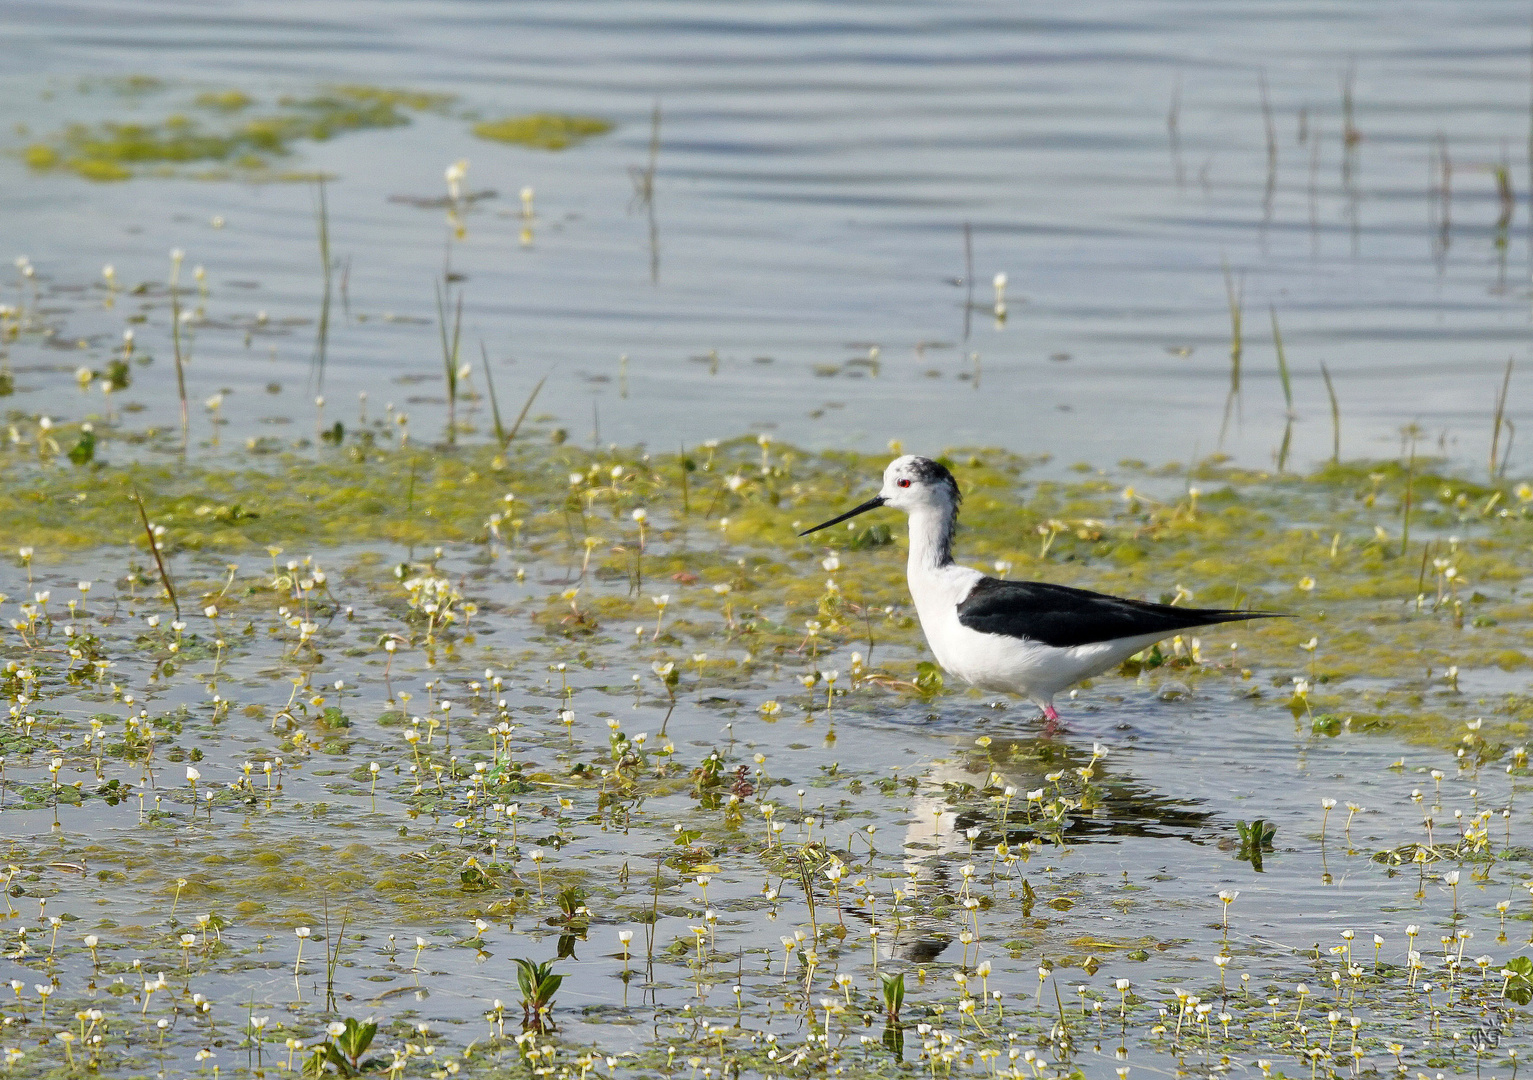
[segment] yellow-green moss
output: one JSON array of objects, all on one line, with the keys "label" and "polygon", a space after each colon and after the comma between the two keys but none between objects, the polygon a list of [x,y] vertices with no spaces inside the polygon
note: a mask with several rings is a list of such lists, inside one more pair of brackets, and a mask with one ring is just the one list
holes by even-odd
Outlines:
[{"label": "yellow-green moss", "polygon": [[613,126],[609,121],[595,117],[540,113],[478,123],[473,126],[473,134],[483,139],[549,150],[560,150],[611,131]]},{"label": "yellow-green moss", "polygon": [[[396,448],[370,437],[312,457],[239,454],[213,464],[69,465],[56,456],[40,463],[27,436],[0,457],[0,548],[35,547],[43,560],[69,549],[143,543],[136,509],[123,492],[142,491],[152,519],[167,528],[166,549],[259,553],[271,544],[292,552],[365,544],[491,543],[518,559],[567,558],[592,540],[588,572],[600,580],[664,581],[674,597],[664,619],[664,639],[706,651],[721,632],[749,634],[753,648],[802,648],[807,620],[820,624],[817,649],[853,644],[867,632],[866,612],[893,611],[876,628],[880,641],[920,648],[904,582],[902,522],[869,518],[804,540],[796,532],[866,497],[884,464],[882,456],[801,451],[742,439],[691,455],[687,472],[674,455],[647,458],[637,451],[598,454],[524,438],[503,454],[489,447]],[[1228,681],[1237,689],[1289,702],[1295,677],[1311,681],[1310,699],[1292,702],[1301,713],[1389,717],[1388,727],[1407,739],[1456,743],[1455,725],[1474,714],[1522,723],[1527,708],[1518,696],[1458,694],[1448,672],[1525,671],[1533,604],[1518,595],[1533,518],[1510,484],[1483,489],[1443,474],[1417,476],[1423,490],[1474,491],[1473,499],[1417,503],[1413,539],[1401,555],[1403,475],[1373,462],[1297,478],[1202,466],[1178,488],[1136,492],[1092,476],[1078,482],[1030,481],[1028,460],[994,450],[948,458],[967,496],[958,543],[959,558],[994,572],[1197,606],[1253,606],[1292,613],[1291,619],[1210,629],[1163,648],[1161,657],[1180,679]],[[538,621],[547,633],[579,640],[609,624],[654,621],[653,605],[588,589],[572,600],[550,594]],[[1431,705],[1403,710],[1388,687],[1429,688]],[[839,552],[838,589],[827,592],[821,560],[829,548]],[[632,510],[642,505],[651,517],[642,558]],[[96,455],[110,463],[124,436],[104,432]],[[68,443],[73,432],[55,426],[52,438]],[[1431,559],[1455,568],[1451,579]]]},{"label": "yellow-green moss", "polygon": [[210,91],[199,94],[196,99],[196,104],[200,107],[225,112],[239,111],[253,104],[253,99],[242,91],[235,89],[220,91]]},{"label": "yellow-green moss", "polygon": [[[176,112],[157,123],[124,123],[110,121],[94,125],[73,124],[49,141],[31,145],[23,154],[29,166],[38,170],[68,170],[84,178],[99,181],[122,180],[137,175],[175,174],[175,167],[204,162],[221,162],[228,171],[200,173],[206,179],[236,174],[263,174],[266,179],[279,178],[272,167],[301,141],[324,141],[346,132],[408,125],[410,111],[439,110],[452,101],[449,96],[416,91],[343,84],[308,98],[287,97],[280,100],[274,112],[233,122],[232,114],[243,112],[255,103],[240,90],[203,92],[194,101],[199,108],[232,118],[214,123]],[[291,174],[304,179],[311,174]]]}]

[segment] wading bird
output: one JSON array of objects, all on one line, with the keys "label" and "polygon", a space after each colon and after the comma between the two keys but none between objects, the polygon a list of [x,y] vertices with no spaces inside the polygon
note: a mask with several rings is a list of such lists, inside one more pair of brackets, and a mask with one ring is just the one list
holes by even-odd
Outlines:
[{"label": "wading bird", "polygon": [[950,674],[978,688],[1020,695],[1041,707],[1049,733],[1059,718],[1053,697],[1077,682],[1109,670],[1155,642],[1191,628],[1233,621],[1279,616],[1271,612],[1188,608],[1123,598],[1042,582],[996,579],[954,562],[951,549],[962,495],[949,469],[931,459],[905,454],[887,465],[880,494],[851,510],[799,534],[808,535],[884,505],[903,510],[909,515],[908,584],[926,639],[938,663]]}]

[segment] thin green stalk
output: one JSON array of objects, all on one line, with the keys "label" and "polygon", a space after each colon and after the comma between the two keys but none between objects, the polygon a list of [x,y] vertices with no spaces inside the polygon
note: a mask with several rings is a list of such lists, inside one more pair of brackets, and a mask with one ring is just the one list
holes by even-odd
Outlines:
[{"label": "thin green stalk", "polygon": [[1220,447],[1224,442],[1232,413],[1239,402],[1241,378],[1241,362],[1243,353],[1242,314],[1243,287],[1238,287],[1226,263],[1223,267],[1224,279],[1231,324],[1231,362],[1230,387],[1227,397],[1219,438]]},{"label": "thin green stalk", "polygon": [[661,885],[661,867],[663,859],[657,856],[657,863],[652,900],[652,908],[649,919],[645,923],[646,932],[647,966],[652,970],[654,957],[654,951],[655,929],[658,924],[658,902]]},{"label": "thin green stalk", "polygon": [[1283,472],[1291,445],[1294,418],[1291,380],[1274,305],[1270,309],[1274,341],[1279,372],[1285,398],[1286,418],[1283,441],[1279,451],[1277,466],[1279,473]]},{"label": "thin green stalk", "polygon": [[1496,479],[1501,428],[1507,423],[1504,414],[1515,359],[1509,358],[1506,367],[1502,384],[1495,400],[1492,437],[1489,460],[1489,475],[1492,480]]},{"label": "thin green stalk", "polygon": [[1289,369],[1286,363],[1285,352],[1274,305],[1270,309],[1274,341],[1278,366],[1287,409],[1291,411],[1293,407],[1293,399]]},{"label": "thin green stalk", "polygon": [[1239,395],[1240,390],[1241,363],[1243,354],[1242,312],[1243,292],[1243,283],[1238,287],[1226,263],[1223,269],[1231,327],[1231,347],[1230,351],[1231,365],[1231,393]]},{"label": "thin green stalk", "polygon": [[181,312],[179,300],[179,261],[173,269],[170,286],[171,298],[172,330],[173,349],[180,405],[180,415],[183,438],[182,449],[184,454],[189,444],[189,408],[184,373],[184,365],[181,335]]},{"label": "thin green stalk", "polygon": [[1278,149],[1275,125],[1270,102],[1265,68],[1258,71],[1260,99],[1265,131],[1269,181],[1275,176],[1277,164]]},{"label": "thin green stalk", "polygon": [[1342,81],[1343,141],[1344,147],[1349,150],[1357,145],[1362,139],[1361,133],[1357,130],[1354,120],[1354,90],[1356,71],[1355,59],[1349,63]]},{"label": "thin green stalk", "polygon": [[1325,364],[1321,362],[1320,366],[1329,398],[1331,414],[1333,423],[1333,451],[1332,460],[1333,464],[1339,464],[1339,436],[1340,430],[1339,407],[1331,378]]},{"label": "thin green stalk", "polygon": [[160,553],[153,529],[148,519],[142,496],[135,490],[132,497],[138,508],[141,521],[146,534],[150,552],[154,560],[163,586],[171,601],[178,621],[180,617],[179,605],[173,585]]},{"label": "thin green stalk", "polygon": [[797,859],[800,882],[804,890],[812,930],[811,939],[815,945],[818,945],[818,937],[815,899],[812,882],[811,874],[801,854]]},{"label": "thin green stalk", "polygon": [[454,444],[456,440],[456,408],[458,359],[462,306],[462,296],[460,292],[457,302],[455,319],[450,342],[446,323],[444,297],[441,283],[434,282],[435,293],[448,401],[448,442]]},{"label": "thin green stalk", "polygon": [[325,371],[332,296],[332,261],[329,238],[327,202],[324,179],[317,182],[318,198],[316,213],[319,248],[321,257],[323,286],[313,365],[315,388],[322,391]]},{"label": "thin green stalk", "polygon": [[495,390],[486,347],[481,339],[481,352],[485,378],[492,407],[492,414],[497,440],[503,450],[508,441],[502,423]]},{"label": "thin green stalk", "polygon": [[683,516],[690,516],[689,489],[689,478],[688,474],[690,462],[686,455],[684,447],[679,447],[678,458],[683,499]]},{"label": "thin green stalk", "polygon": [[630,210],[636,205],[645,209],[648,228],[651,280],[652,284],[658,284],[659,258],[658,226],[655,203],[655,180],[661,143],[661,106],[657,98],[652,111],[648,164],[644,167],[630,167],[629,171],[635,190],[634,202],[630,206]]},{"label": "thin green stalk", "polygon": [[553,369],[545,374],[534,387],[524,404],[505,440],[508,445],[515,437],[535,400]]},{"label": "thin green stalk", "polygon": [[348,920],[349,908],[342,909],[339,931],[334,937],[334,948],[331,952],[329,926],[328,903],[326,903],[325,915],[327,940],[326,945],[327,958],[326,971],[326,983],[327,1007],[334,1008],[335,999],[334,978]]},{"label": "thin green stalk", "polygon": [[1406,552],[1409,544],[1409,536],[1413,499],[1413,488],[1415,457],[1415,443],[1413,438],[1411,445],[1405,487],[1403,507],[1403,523],[1401,553],[1402,557]]}]

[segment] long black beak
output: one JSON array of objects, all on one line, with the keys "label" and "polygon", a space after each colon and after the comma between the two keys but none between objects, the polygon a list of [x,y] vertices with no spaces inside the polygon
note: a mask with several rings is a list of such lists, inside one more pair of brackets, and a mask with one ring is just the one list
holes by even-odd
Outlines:
[{"label": "long black beak", "polygon": [[885,504],[885,499],[881,496],[877,496],[849,511],[800,533],[802,537],[824,529],[869,511],[879,508]]}]

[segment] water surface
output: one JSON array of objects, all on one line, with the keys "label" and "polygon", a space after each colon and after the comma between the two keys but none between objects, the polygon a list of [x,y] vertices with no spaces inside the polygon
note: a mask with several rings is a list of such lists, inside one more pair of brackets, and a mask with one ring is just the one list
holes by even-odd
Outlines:
[{"label": "water surface", "polygon": [[[448,233],[440,212],[387,201],[391,195],[440,196],[447,164],[469,159],[468,188],[501,193],[472,214],[450,260],[464,281],[467,352],[484,339],[510,397],[555,367],[544,401],[578,439],[670,445],[762,429],[818,446],[993,444],[1106,465],[1124,456],[1159,461],[1224,449],[1256,464],[1271,462],[1285,418],[1267,309],[1276,307],[1293,372],[1297,461],[1328,457],[1332,437],[1320,362],[1335,376],[1345,456],[1398,453],[1397,428],[1417,422],[1429,443],[1474,464],[1484,460],[1501,366],[1525,348],[1528,322],[1527,251],[1528,14],[1513,4],[1420,3],[1400,11],[1358,4],[1078,4],[1065,15],[1007,4],[516,4],[394,2],[383,4],[13,4],[0,15],[13,55],[0,96],[34,134],[94,116],[160,118],[206,87],[237,87],[263,100],[345,80],[447,91],[484,116],[543,110],[597,114],[620,124],[615,134],[557,154],[484,143],[456,116],[301,147],[296,165],[329,172],[334,253],[350,263],[350,313],[333,328],[324,390],[330,400],[441,397],[435,326],[381,322],[385,314],[435,320],[431,278],[441,272]],[[198,335],[192,394],[233,390],[227,413],[248,426],[262,414],[308,418],[313,327],[245,341],[233,320],[316,318],[320,292],[311,189],[152,179],[110,185],[37,174],[10,160],[2,197],[9,242],[53,282],[90,282],[111,261],[124,281],[165,280],[173,246],[210,272],[209,324]],[[1230,361],[1224,266],[1244,285],[1245,394],[1220,442]],[[659,275],[652,281],[647,212],[635,202],[630,169],[645,165],[654,102],[663,114],[654,203]],[[77,92],[81,77],[156,74],[168,88],[130,100]],[[70,314],[67,335],[111,342],[123,312]],[[35,407],[77,412],[64,379],[37,377]],[[1442,135],[1452,163],[1446,235],[1431,166]],[[1518,204],[1505,231],[1491,167],[1506,161]],[[161,364],[136,392],[164,412],[172,377]],[[975,309],[965,320],[963,227],[972,225]],[[534,241],[523,247],[518,190],[536,189]],[[1006,324],[991,318],[993,275],[1008,275]],[[1344,149],[1342,97],[1351,82],[1356,140]],[[153,316],[140,338],[167,353],[163,316]],[[1266,78],[1273,136],[1271,181],[1260,79]],[[877,345],[879,367],[844,367]],[[412,391],[388,383],[414,374],[431,381]],[[1509,416],[1523,418],[1515,378]],[[17,347],[18,367],[41,360]]]}]

